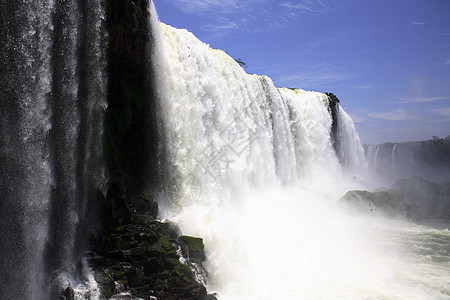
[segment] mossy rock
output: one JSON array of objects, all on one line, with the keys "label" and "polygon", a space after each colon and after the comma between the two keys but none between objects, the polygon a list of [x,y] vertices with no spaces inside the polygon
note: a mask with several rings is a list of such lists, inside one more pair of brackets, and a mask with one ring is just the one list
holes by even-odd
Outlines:
[{"label": "mossy rock", "polygon": [[194,262],[201,262],[205,260],[206,258],[204,252],[204,246],[203,239],[201,238],[189,236],[180,236],[178,240],[181,246],[184,255],[186,256]]},{"label": "mossy rock", "polygon": [[170,237],[167,235],[162,235],[159,239],[157,243],[161,248],[164,252],[171,251],[172,249],[173,248],[171,243],[170,242]]}]

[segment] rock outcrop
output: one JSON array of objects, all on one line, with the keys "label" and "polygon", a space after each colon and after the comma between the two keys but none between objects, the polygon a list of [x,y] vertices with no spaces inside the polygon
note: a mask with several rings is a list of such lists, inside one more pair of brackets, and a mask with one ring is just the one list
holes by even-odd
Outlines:
[{"label": "rock outcrop", "polygon": [[[201,262],[205,260],[204,246],[201,238],[182,236],[180,230],[174,223],[156,221],[157,205],[148,194],[132,201],[128,200],[126,196],[121,193],[109,196],[120,212],[116,213],[117,219],[110,221],[107,232],[93,244],[91,255],[88,260],[100,289],[102,299],[173,299],[212,300],[217,298],[208,294],[204,285],[206,273],[202,270]],[[139,211],[135,204],[139,205]]]},{"label": "rock outcrop", "polygon": [[400,216],[415,221],[420,221],[432,219],[450,220],[450,183],[442,184],[438,184],[427,180],[421,177],[415,177],[408,179],[403,179],[396,181],[394,185],[390,189],[382,191],[372,192],[361,190],[348,191],[340,200],[341,204],[345,204],[358,211],[373,214],[394,217]]}]

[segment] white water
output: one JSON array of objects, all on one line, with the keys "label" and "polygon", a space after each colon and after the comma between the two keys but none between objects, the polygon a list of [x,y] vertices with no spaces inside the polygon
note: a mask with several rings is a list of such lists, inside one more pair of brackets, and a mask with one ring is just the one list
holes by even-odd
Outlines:
[{"label": "white water", "polygon": [[[152,60],[156,69],[160,109],[165,135],[164,143],[167,150],[165,193],[161,197],[162,217],[177,221],[184,234],[204,237],[207,259],[204,264],[209,274],[207,287],[210,292],[217,292],[220,299],[449,299],[450,293],[447,284],[450,280],[450,237],[448,231],[398,221],[349,214],[339,208],[336,202],[347,190],[362,187],[353,177],[352,170],[364,170],[362,149],[352,121],[341,108],[339,116],[340,126],[338,134],[345,148],[345,169],[341,165],[333,148],[330,134],[332,121],[324,95],[320,93],[275,88],[269,77],[248,74],[230,57],[222,51],[209,48],[188,32],[162,24],[160,33],[156,13],[152,12],[152,27],[156,41]],[[417,249],[430,249],[430,253],[440,253],[438,258],[422,253]],[[431,245],[428,236],[437,236]]]},{"label": "white water", "polygon": [[0,204],[0,299],[46,299],[58,291],[58,286],[53,284],[61,272],[76,278],[79,259],[87,241],[87,228],[91,219],[90,212],[95,196],[104,184],[103,150],[102,143],[103,117],[106,106],[106,31],[104,27],[104,5],[103,0],[87,1],[67,1],[38,0],[34,1],[3,1],[0,40],[2,46],[0,53]]}]

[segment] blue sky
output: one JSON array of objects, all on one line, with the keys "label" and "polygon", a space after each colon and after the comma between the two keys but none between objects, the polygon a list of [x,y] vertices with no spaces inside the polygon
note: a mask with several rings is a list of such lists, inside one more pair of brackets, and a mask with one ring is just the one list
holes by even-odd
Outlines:
[{"label": "blue sky", "polygon": [[153,0],[161,21],[178,28],[185,28],[193,33],[202,41],[225,51],[236,59],[241,58],[247,65],[246,72],[269,75],[277,86],[285,86],[323,92],[332,92],[338,96],[343,107],[353,118],[363,142],[370,144],[390,141],[394,142],[429,139],[433,136],[445,137],[450,135],[450,0],[285,0]]}]

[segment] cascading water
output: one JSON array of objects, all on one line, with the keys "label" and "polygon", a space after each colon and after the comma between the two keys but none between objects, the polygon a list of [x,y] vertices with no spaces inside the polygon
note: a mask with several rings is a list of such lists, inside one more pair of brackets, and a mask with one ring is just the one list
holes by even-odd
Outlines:
[{"label": "cascading water", "polygon": [[365,146],[366,155],[369,168],[378,174],[382,183],[390,183],[400,178],[415,176],[421,176],[437,182],[441,182],[450,181],[450,138],[442,139],[437,138],[432,140],[415,142],[393,143],[386,143],[378,145],[369,145]]},{"label": "cascading water", "polygon": [[70,281],[82,276],[79,264],[89,222],[88,212],[104,181],[102,151],[103,116],[106,105],[106,79],[104,70],[106,66],[103,1],[61,1],[41,0],[31,2],[2,2],[1,7],[1,25],[0,42],[2,46],[0,64],[1,79],[0,86],[1,112],[0,157],[1,164],[0,181],[0,229],[0,266],[1,272],[0,291],[2,299],[48,299],[55,288],[53,281]]},{"label": "cascading water", "polygon": [[[155,70],[161,130],[164,134],[161,148],[166,149],[164,173],[166,183],[159,197],[163,217],[177,222],[184,233],[204,237],[207,252],[208,290],[218,293],[219,299],[393,299],[448,299],[450,292],[444,285],[449,279],[450,246],[448,231],[419,226],[406,222],[352,214],[339,208],[337,201],[348,189],[363,188],[361,181],[353,177],[366,175],[364,152],[352,121],[342,108],[338,108],[335,138],[340,140],[336,153],[332,138],[332,117],[327,96],[320,93],[274,87],[269,77],[248,74],[223,51],[209,48],[187,31],[158,23],[156,12],[152,11],[151,27],[156,41],[153,47],[152,63]],[[421,249],[444,248],[436,257],[442,264],[424,256],[411,245],[412,238]],[[440,238],[436,245],[428,244],[427,236],[432,231]]]}]

